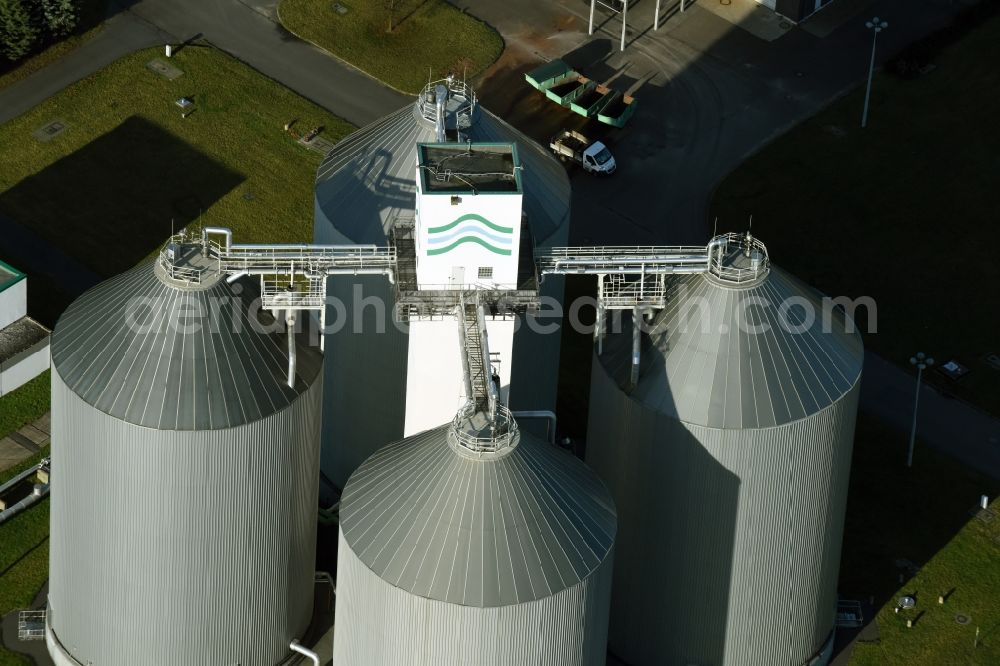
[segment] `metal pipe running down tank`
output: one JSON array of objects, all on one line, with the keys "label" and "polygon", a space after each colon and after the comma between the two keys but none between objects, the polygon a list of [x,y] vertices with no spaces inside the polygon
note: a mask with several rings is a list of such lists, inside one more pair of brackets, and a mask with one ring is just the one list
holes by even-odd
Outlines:
[{"label": "metal pipe running down tank", "polygon": [[291,650],[306,657],[312,661],[313,666],[320,666],[320,661],[317,653],[302,646],[297,639],[293,639],[289,646]]},{"label": "metal pipe running down tank", "polygon": [[548,421],[547,430],[548,439],[550,444],[555,445],[556,430],[557,418],[555,412],[548,410],[524,410],[522,411],[516,411],[512,412],[512,416],[516,419],[544,419]]},{"label": "metal pipe running down tank", "polygon": [[641,328],[642,316],[640,306],[634,306],[632,320],[633,329],[632,334],[632,362],[631,364],[629,386],[633,388],[637,386],[639,375],[641,353],[640,349],[641,343]]},{"label": "metal pipe running down tank", "polygon": [[207,248],[208,236],[211,235],[223,235],[225,238],[225,243],[223,247],[226,252],[231,251],[233,234],[229,228],[209,226],[211,227],[204,227],[202,231],[202,240]]},{"label": "metal pipe running down tank", "polygon": [[295,325],[296,321],[295,310],[289,308],[286,312],[286,329],[288,341],[288,372],[287,383],[288,387],[294,389],[295,385],[296,361],[295,330]]},{"label": "metal pipe running down tank", "polygon": [[438,143],[445,143],[447,139],[445,125],[445,107],[448,95],[448,89],[443,85],[439,85],[435,88],[436,104],[436,117],[435,121],[436,139]]}]

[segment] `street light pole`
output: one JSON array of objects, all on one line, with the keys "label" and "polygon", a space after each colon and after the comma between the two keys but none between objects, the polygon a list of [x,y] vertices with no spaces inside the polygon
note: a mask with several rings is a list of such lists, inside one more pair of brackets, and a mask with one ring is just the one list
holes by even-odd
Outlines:
[{"label": "street light pole", "polygon": [[934,359],[926,356],[923,352],[918,352],[915,356],[910,358],[910,363],[916,366],[918,370],[916,385],[916,392],[914,404],[912,425],[907,460],[907,468],[912,467],[912,463],[915,441],[915,437],[917,421],[917,414],[919,402],[920,390],[922,371],[928,367],[934,365]]},{"label": "street light pole", "polygon": [[877,37],[880,32],[888,27],[888,22],[879,19],[877,16],[865,24],[867,28],[873,30],[873,40],[869,71],[866,90],[863,114],[861,123],[861,127],[865,128],[867,124],[870,97],[875,59]]},{"label": "street light pole", "polygon": [[620,47],[620,51],[624,51],[625,47],[625,43],[627,23],[627,15],[629,0],[623,0],[622,19],[622,29]]}]

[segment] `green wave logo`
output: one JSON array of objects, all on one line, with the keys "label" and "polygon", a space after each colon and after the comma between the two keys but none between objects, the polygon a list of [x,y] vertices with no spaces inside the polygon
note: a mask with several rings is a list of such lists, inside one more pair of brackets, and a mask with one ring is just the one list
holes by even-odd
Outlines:
[{"label": "green wave logo", "polygon": [[508,256],[512,255],[513,235],[514,229],[495,224],[479,214],[465,214],[445,225],[428,228],[427,233],[428,256],[444,254],[465,243],[477,244],[491,252],[499,255]]}]

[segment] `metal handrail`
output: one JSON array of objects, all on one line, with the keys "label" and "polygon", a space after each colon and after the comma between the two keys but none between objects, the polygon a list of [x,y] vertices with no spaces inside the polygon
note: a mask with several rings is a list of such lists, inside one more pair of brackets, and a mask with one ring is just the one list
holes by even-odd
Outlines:
[{"label": "metal handrail", "polygon": [[[191,242],[184,232],[170,236],[159,253],[157,263],[167,276],[172,279],[194,285],[201,284],[203,277],[210,272],[217,272],[219,269],[218,264],[214,267],[210,266],[198,267],[177,265],[168,258],[168,253],[172,246],[179,247]],[[215,241],[198,242],[208,251],[208,255],[217,257],[222,248]]]},{"label": "metal handrail", "polygon": [[476,406],[474,401],[470,401],[457,413],[452,422],[452,429],[459,444],[470,451],[477,453],[488,453],[500,451],[510,446],[518,429],[517,423],[509,409],[498,401],[495,407],[493,425],[494,432],[488,437],[482,437],[474,435],[463,428],[462,422],[476,413]]},{"label": "metal handrail", "polygon": [[538,254],[539,258],[558,257],[601,256],[616,256],[628,257],[643,256],[653,258],[678,254],[706,254],[706,246],[569,246],[550,248]]},{"label": "metal handrail", "polygon": [[[762,274],[766,274],[769,269],[769,257],[766,247],[763,242],[747,233],[741,234],[731,232],[714,237],[709,246],[720,246],[725,249],[718,254],[709,252],[709,272],[724,281],[740,284],[757,280]],[[757,252],[758,262],[756,266],[748,268],[742,268],[724,265],[724,260],[728,255],[726,251],[730,245],[735,245],[748,256]]]},{"label": "metal handrail", "polygon": [[467,295],[471,295],[475,293],[504,292],[514,292],[519,291],[517,283],[493,283],[481,282],[461,283],[453,282],[451,283],[421,283],[417,291],[460,291]]},{"label": "metal handrail", "polygon": [[465,99],[464,104],[460,105],[454,112],[457,118],[463,118],[468,122],[464,125],[458,124],[466,128],[472,121],[478,101],[475,91],[469,84],[452,77],[448,77],[436,81],[432,81],[425,85],[418,97],[416,103],[422,117],[432,123],[436,122],[437,102],[434,92],[437,86],[442,85],[446,87],[451,97]]}]

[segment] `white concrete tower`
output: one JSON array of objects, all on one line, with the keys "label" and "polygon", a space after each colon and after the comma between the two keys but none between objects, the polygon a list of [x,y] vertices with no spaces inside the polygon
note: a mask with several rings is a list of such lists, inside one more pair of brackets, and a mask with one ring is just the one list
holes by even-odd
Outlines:
[{"label": "white concrete tower", "polygon": [[[516,293],[533,271],[524,271],[520,261],[523,195],[516,144],[472,143],[420,143],[416,148],[416,202],[413,231],[416,297],[429,302],[460,303],[455,316],[425,317],[410,320],[406,398],[405,437],[448,422],[459,408],[471,399],[463,373],[462,313],[474,307],[482,296]],[[482,365],[497,385],[502,403],[506,402],[509,389],[514,335],[517,319],[507,308],[484,307],[488,356]]]}]

